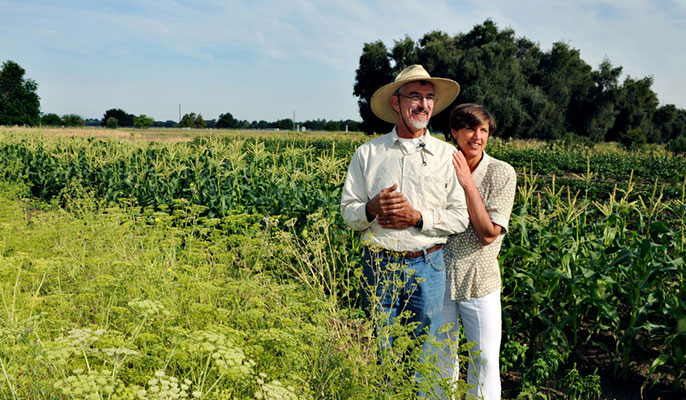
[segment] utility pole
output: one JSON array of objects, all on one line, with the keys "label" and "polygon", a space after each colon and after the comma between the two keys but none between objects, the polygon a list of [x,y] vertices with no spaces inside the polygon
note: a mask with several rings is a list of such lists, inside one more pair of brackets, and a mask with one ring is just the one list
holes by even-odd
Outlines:
[{"label": "utility pole", "polygon": [[293,121],[292,119],[293,125],[292,130],[295,131],[295,109],[293,112]]},{"label": "utility pole", "polygon": [[179,104],[179,124],[181,121],[181,104]]}]

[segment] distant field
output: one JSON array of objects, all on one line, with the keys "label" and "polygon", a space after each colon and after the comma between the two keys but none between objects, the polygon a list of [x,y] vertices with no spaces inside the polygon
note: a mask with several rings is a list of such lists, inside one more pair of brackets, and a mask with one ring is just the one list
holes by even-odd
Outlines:
[{"label": "distant field", "polygon": [[188,142],[195,138],[210,135],[215,135],[231,137],[238,136],[265,137],[304,138],[355,139],[366,136],[360,132],[337,132],[317,131],[301,132],[266,130],[240,130],[218,129],[193,129],[159,128],[143,129],[125,128],[111,129],[94,127],[74,128],[54,128],[50,127],[36,128],[12,127],[1,127],[0,130],[6,132],[25,133],[36,132],[44,136],[67,137],[88,137],[109,138],[136,141],[140,140],[162,142]]}]

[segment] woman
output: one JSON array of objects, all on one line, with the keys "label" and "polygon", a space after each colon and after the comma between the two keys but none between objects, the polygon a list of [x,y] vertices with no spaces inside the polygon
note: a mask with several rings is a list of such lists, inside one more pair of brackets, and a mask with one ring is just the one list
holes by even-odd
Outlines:
[{"label": "woman", "polygon": [[[484,152],[489,137],[496,129],[495,120],[483,106],[475,104],[462,104],[453,109],[450,116],[450,136],[446,139],[455,141],[459,150],[453,156],[453,163],[459,183],[464,189],[470,221],[470,225],[465,232],[453,235],[449,238],[445,248],[445,259],[447,267],[447,284],[442,317],[442,324],[454,323],[451,329],[440,337],[443,342],[456,341],[459,328],[458,315],[464,328],[467,340],[476,344],[470,349],[470,357],[477,351],[481,352],[470,362],[467,382],[475,386],[469,392],[486,400],[500,399],[501,391],[499,368],[499,353],[502,327],[500,299],[501,279],[497,257],[507,228],[514,200],[516,184],[516,173],[509,164],[491,157]],[[445,376],[457,381],[458,369],[457,354],[446,352],[443,357]]]}]

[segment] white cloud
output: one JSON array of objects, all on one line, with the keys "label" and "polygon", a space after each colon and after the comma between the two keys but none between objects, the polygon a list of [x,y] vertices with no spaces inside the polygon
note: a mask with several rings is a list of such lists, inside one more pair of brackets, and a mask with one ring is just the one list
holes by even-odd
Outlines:
[{"label": "white cloud", "polygon": [[[124,106],[139,101],[126,96],[144,86],[148,92],[136,96],[146,100],[152,109],[141,111],[162,119],[178,118],[167,104],[172,96],[180,97],[172,104],[197,97],[198,108],[207,108],[208,117],[229,107],[238,118],[269,119],[291,115],[294,106],[304,118],[358,118],[355,98],[351,95],[355,72],[364,43],[381,40],[390,48],[406,35],[416,41],[429,31],[440,30],[450,35],[466,32],[490,17],[501,29],[508,27],[539,44],[544,51],[560,40],[581,51],[581,56],[595,69],[605,56],[633,77],[654,76],[654,88],[662,101],[686,107],[686,81],[680,75],[686,60],[682,42],[686,35],[686,0],[646,1],[592,0],[539,2],[534,0],[448,1],[419,2],[407,0],[362,1],[255,0],[169,1],[137,0],[97,3],[76,0],[58,3],[37,0],[25,2],[0,0],[0,54],[34,72],[45,110],[102,115],[104,105],[115,101],[108,91]],[[231,103],[225,93],[240,90],[250,101]],[[61,90],[62,85],[73,87],[90,82],[82,92]],[[115,81],[117,90],[106,85]]]}]

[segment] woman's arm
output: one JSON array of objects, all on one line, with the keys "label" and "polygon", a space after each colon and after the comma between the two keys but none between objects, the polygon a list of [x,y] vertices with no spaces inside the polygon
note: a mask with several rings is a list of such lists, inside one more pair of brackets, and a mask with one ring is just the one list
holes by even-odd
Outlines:
[{"label": "woman's arm", "polygon": [[493,223],[484,205],[483,201],[473,180],[471,172],[464,155],[461,152],[457,151],[453,153],[453,162],[458,180],[465,192],[468,213],[473,226],[482,245],[487,245],[493,242],[500,234],[502,230],[501,226]]}]

